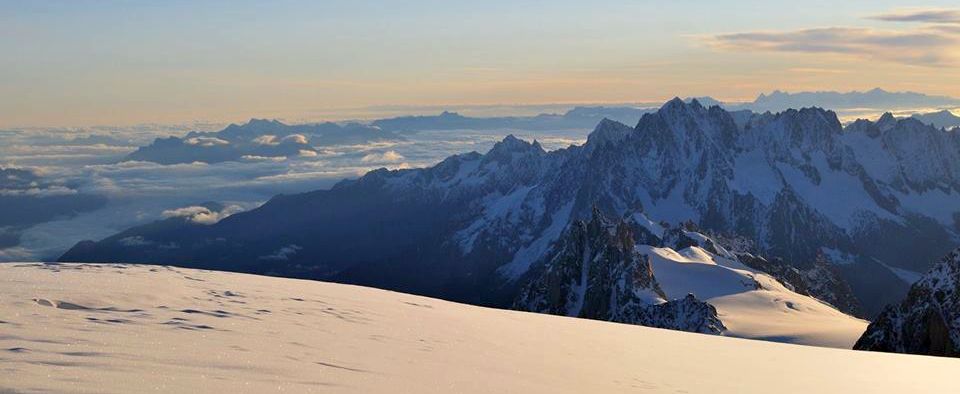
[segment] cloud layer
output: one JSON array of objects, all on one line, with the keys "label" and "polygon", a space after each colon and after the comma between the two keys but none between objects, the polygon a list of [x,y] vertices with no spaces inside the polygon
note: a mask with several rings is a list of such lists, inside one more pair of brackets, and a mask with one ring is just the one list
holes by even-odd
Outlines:
[{"label": "cloud layer", "polygon": [[882,29],[859,27],[825,27],[783,31],[761,31],[719,34],[705,37],[705,42],[713,48],[726,51],[795,53],[804,54],[832,54],[908,65],[936,67],[958,65],[957,49],[960,45],[960,32],[956,25],[960,23],[960,10],[940,9],[911,9],[877,15],[869,18],[876,20],[902,22],[919,22],[924,26],[904,29]]},{"label": "cloud layer", "polygon": [[960,9],[925,8],[927,9],[917,8],[912,9],[903,9],[877,15],[871,17],[871,19],[892,22],[912,22],[942,24],[960,24]]},{"label": "cloud layer", "polygon": [[[290,194],[330,187],[340,179],[356,177],[379,167],[396,169],[431,165],[450,155],[472,151],[486,152],[505,135],[503,130],[469,130],[453,133],[443,131],[413,133],[403,140],[326,146],[317,150],[304,148],[299,142],[310,142],[307,136],[294,134],[286,140],[275,138],[280,144],[293,143],[298,150],[286,157],[250,157],[245,160],[209,164],[198,162],[166,165],[141,161],[121,161],[137,146],[184,131],[138,127],[134,129],[102,129],[84,131],[86,138],[78,142],[74,132],[57,129],[36,129],[13,132],[0,132],[0,167],[17,167],[0,176],[0,194],[39,196],[44,195],[75,194],[104,196],[108,199],[106,208],[32,226],[23,232],[19,246],[0,248],[0,261],[17,260],[38,260],[55,258],[78,241],[85,239],[99,239],[115,234],[117,230],[148,223],[161,218],[177,216],[201,224],[211,224],[239,210],[253,208],[277,194]],[[570,130],[547,132],[526,132],[513,130],[518,137],[530,140],[537,138],[548,150],[584,142],[587,130]],[[100,142],[104,136],[134,136],[137,142],[122,146],[106,146]],[[194,143],[213,145],[201,149],[218,149],[219,140],[197,138]],[[285,255],[281,249],[272,256],[279,258]],[[208,202],[221,204],[224,208],[213,208]],[[124,242],[134,245],[140,240],[130,239]],[[44,180],[30,184],[41,174]]]}]

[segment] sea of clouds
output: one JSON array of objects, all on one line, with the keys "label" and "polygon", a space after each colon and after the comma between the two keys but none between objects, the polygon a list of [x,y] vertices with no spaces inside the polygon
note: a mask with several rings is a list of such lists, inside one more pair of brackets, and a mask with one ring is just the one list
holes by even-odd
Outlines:
[{"label": "sea of clouds", "polygon": [[[352,145],[318,146],[309,154],[274,157],[248,156],[240,160],[213,164],[199,162],[166,165],[150,162],[125,160],[128,154],[160,137],[182,136],[191,131],[215,131],[224,128],[219,124],[189,124],[185,125],[152,125],[71,129],[28,129],[0,131],[0,168],[15,168],[30,171],[45,181],[43,188],[4,189],[3,193],[20,195],[79,194],[103,196],[108,200],[103,207],[16,229],[20,239],[16,245],[0,247],[0,261],[53,260],[78,241],[87,239],[98,240],[131,227],[174,216],[182,216],[201,224],[212,224],[229,215],[256,207],[278,194],[288,194],[328,188],[342,179],[355,178],[376,168],[398,169],[430,166],[451,155],[473,151],[484,153],[509,133],[528,140],[537,139],[548,151],[584,142],[589,130],[566,130],[553,132],[514,130],[481,130],[425,131],[405,133],[403,140]],[[220,210],[209,209],[210,203],[216,203]],[[204,140],[197,143],[217,143]]]}]

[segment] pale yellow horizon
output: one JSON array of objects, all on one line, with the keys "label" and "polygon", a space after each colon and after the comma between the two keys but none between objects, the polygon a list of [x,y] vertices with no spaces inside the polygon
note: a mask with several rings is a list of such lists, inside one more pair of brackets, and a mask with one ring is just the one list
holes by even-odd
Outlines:
[{"label": "pale yellow horizon", "polygon": [[[550,105],[657,103],[676,97],[710,96],[723,101],[747,101],[769,91],[864,91],[876,88],[960,97],[960,21],[950,21],[949,1],[933,1],[920,11],[895,1],[811,2],[808,7],[784,14],[785,2],[683,2],[667,4],[608,0],[587,8],[575,2],[412,3],[406,8],[375,1],[242,3],[212,1],[156,4],[96,2],[44,3],[0,2],[0,70],[0,128],[109,126],[198,122],[236,123],[252,118],[274,118],[294,122],[335,121],[407,114],[430,114],[447,108],[492,115],[495,107],[509,115]],[[921,17],[942,12],[941,17],[927,21]]]}]

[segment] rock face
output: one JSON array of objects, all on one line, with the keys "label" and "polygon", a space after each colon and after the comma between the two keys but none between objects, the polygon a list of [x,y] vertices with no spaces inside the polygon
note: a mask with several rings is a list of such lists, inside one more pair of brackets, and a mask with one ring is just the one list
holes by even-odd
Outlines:
[{"label": "rock face", "polygon": [[520,310],[571,316],[695,332],[717,334],[725,330],[715,308],[691,295],[681,299],[668,301],[656,279],[648,257],[635,250],[634,234],[629,225],[622,220],[614,222],[606,218],[597,210],[589,222],[577,221],[571,224],[555,247],[555,253],[542,269],[542,273],[522,290],[513,307]]},{"label": "rock face", "polygon": [[717,309],[708,303],[698,300],[693,294],[689,294],[681,299],[673,300],[663,303],[649,306],[646,310],[646,314],[636,321],[627,322],[644,326],[708,334],[721,334],[727,329],[719,319]]},{"label": "rock face", "polygon": [[[527,282],[538,276],[530,270],[551,259],[553,246],[572,222],[590,220],[594,206],[611,218],[639,211],[650,221],[634,231],[638,244],[655,245],[639,239],[651,235],[668,239],[659,223],[693,223],[701,232],[751,241],[750,255],[766,257],[753,263],[799,291],[820,297],[850,313],[874,317],[889,301],[882,297],[899,298],[909,288],[902,271],[920,272],[956,245],[960,232],[960,133],[945,132],[912,119],[883,118],[876,122],[863,120],[844,127],[833,112],[814,107],[764,114],[736,113],[675,98],[654,113],[644,114],[634,128],[607,119],[600,122],[585,144],[546,153],[539,144],[508,137],[485,154],[471,153],[453,156],[430,168],[371,172],[358,179],[344,181],[329,190],[277,197],[257,209],[236,215],[210,226],[168,224],[135,228],[100,241],[79,244],[60,258],[65,261],[163,262],[189,266],[356,283],[493,306],[510,306]],[[140,239],[135,247],[123,239]]]},{"label": "rock face", "polygon": [[875,321],[869,325],[868,329],[855,345],[854,349],[876,351],[960,357],[960,248],[945,257],[912,286],[905,300],[898,304],[887,307]]},{"label": "rock face", "polygon": [[690,294],[680,300],[668,300],[655,276],[648,257],[639,253],[635,248],[634,234],[627,222],[608,220],[600,211],[595,211],[590,222],[578,221],[573,222],[556,245],[554,255],[542,268],[542,273],[522,290],[512,308],[520,310],[619,322],[645,326],[718,335],[726,329],[718,317],[716,308]]},{"label": "rock face", "polygon": [[555,247],[556,253],[545,265],[544,272],[525,287],[515,305],[518,309],[555,314],[625,322],[635,318],[637,308],[642,309],[666,298],[655,278],[649,262],[634,249],[634,236],[624,222],[611,222],[597,211],[589,222],[579,220],[572,223]]}]

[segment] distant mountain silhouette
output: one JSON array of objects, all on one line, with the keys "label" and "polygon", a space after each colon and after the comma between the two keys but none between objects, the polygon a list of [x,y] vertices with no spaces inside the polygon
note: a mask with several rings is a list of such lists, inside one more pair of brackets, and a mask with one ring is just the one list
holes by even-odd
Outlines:
[{"label": "distant mountain silhouette", "polygon": [[878,88],[863,92],[856,91],[846,92],[825,91],[815,92],[804,92],[790,93],[777,90],[769,94],[761,94],[752,102],[725,106],[730,110],[743,109],[749,109],[756,112],[779,112],[790,108],[817,107],[835,110],[844,110],[864,108],[886,110],[928,108],[950,106],[960,106],[960,100],[944,96],[934,96],[913,92],[891,92]]},{"label": "distant mountain silhouette", "polygon": [[452,112],[445,111],[438,115],[422,116],[404,116],[373,121],[372,125],[387,131],[400,131],[404,132],[430,130],[476,130],[513,129],[539,131],[573,129],[589,129],[596,125],[600,120],[606,118],[626,123],[635,123],[642,115],[653,110],[635,107],[617,106],[612,107],[598,106],[581,106],[572,109],[563,114],[541,114],[533,116],[481,117],[471,117]]},{"label": "distant mountain silhouette", "polygon": [[954,115],[950,110],[942,110],[936,112],[912,115],[913,118],[919,120],[924,123],[940,128],[946,128],[948,129],[960,126],[960,116]]},{"label": "distant mountain silhouette", "polygon": [[197,162],[215,163],[227,161],[238,161],[247,158],[272,158],[305,155],[317,155],[317,146],[325,146],[403,140],[401,136],[377,128],[356,123],[339,124],[331,123],[287,125],[276,120],[251,119],[248,123],[241,125],[232,124],[219,132],[191,132],[182,137],[157,138],[152,144],[144,146],[127,156],[126,160],[148,161],[164,164],[171,164]]}]

